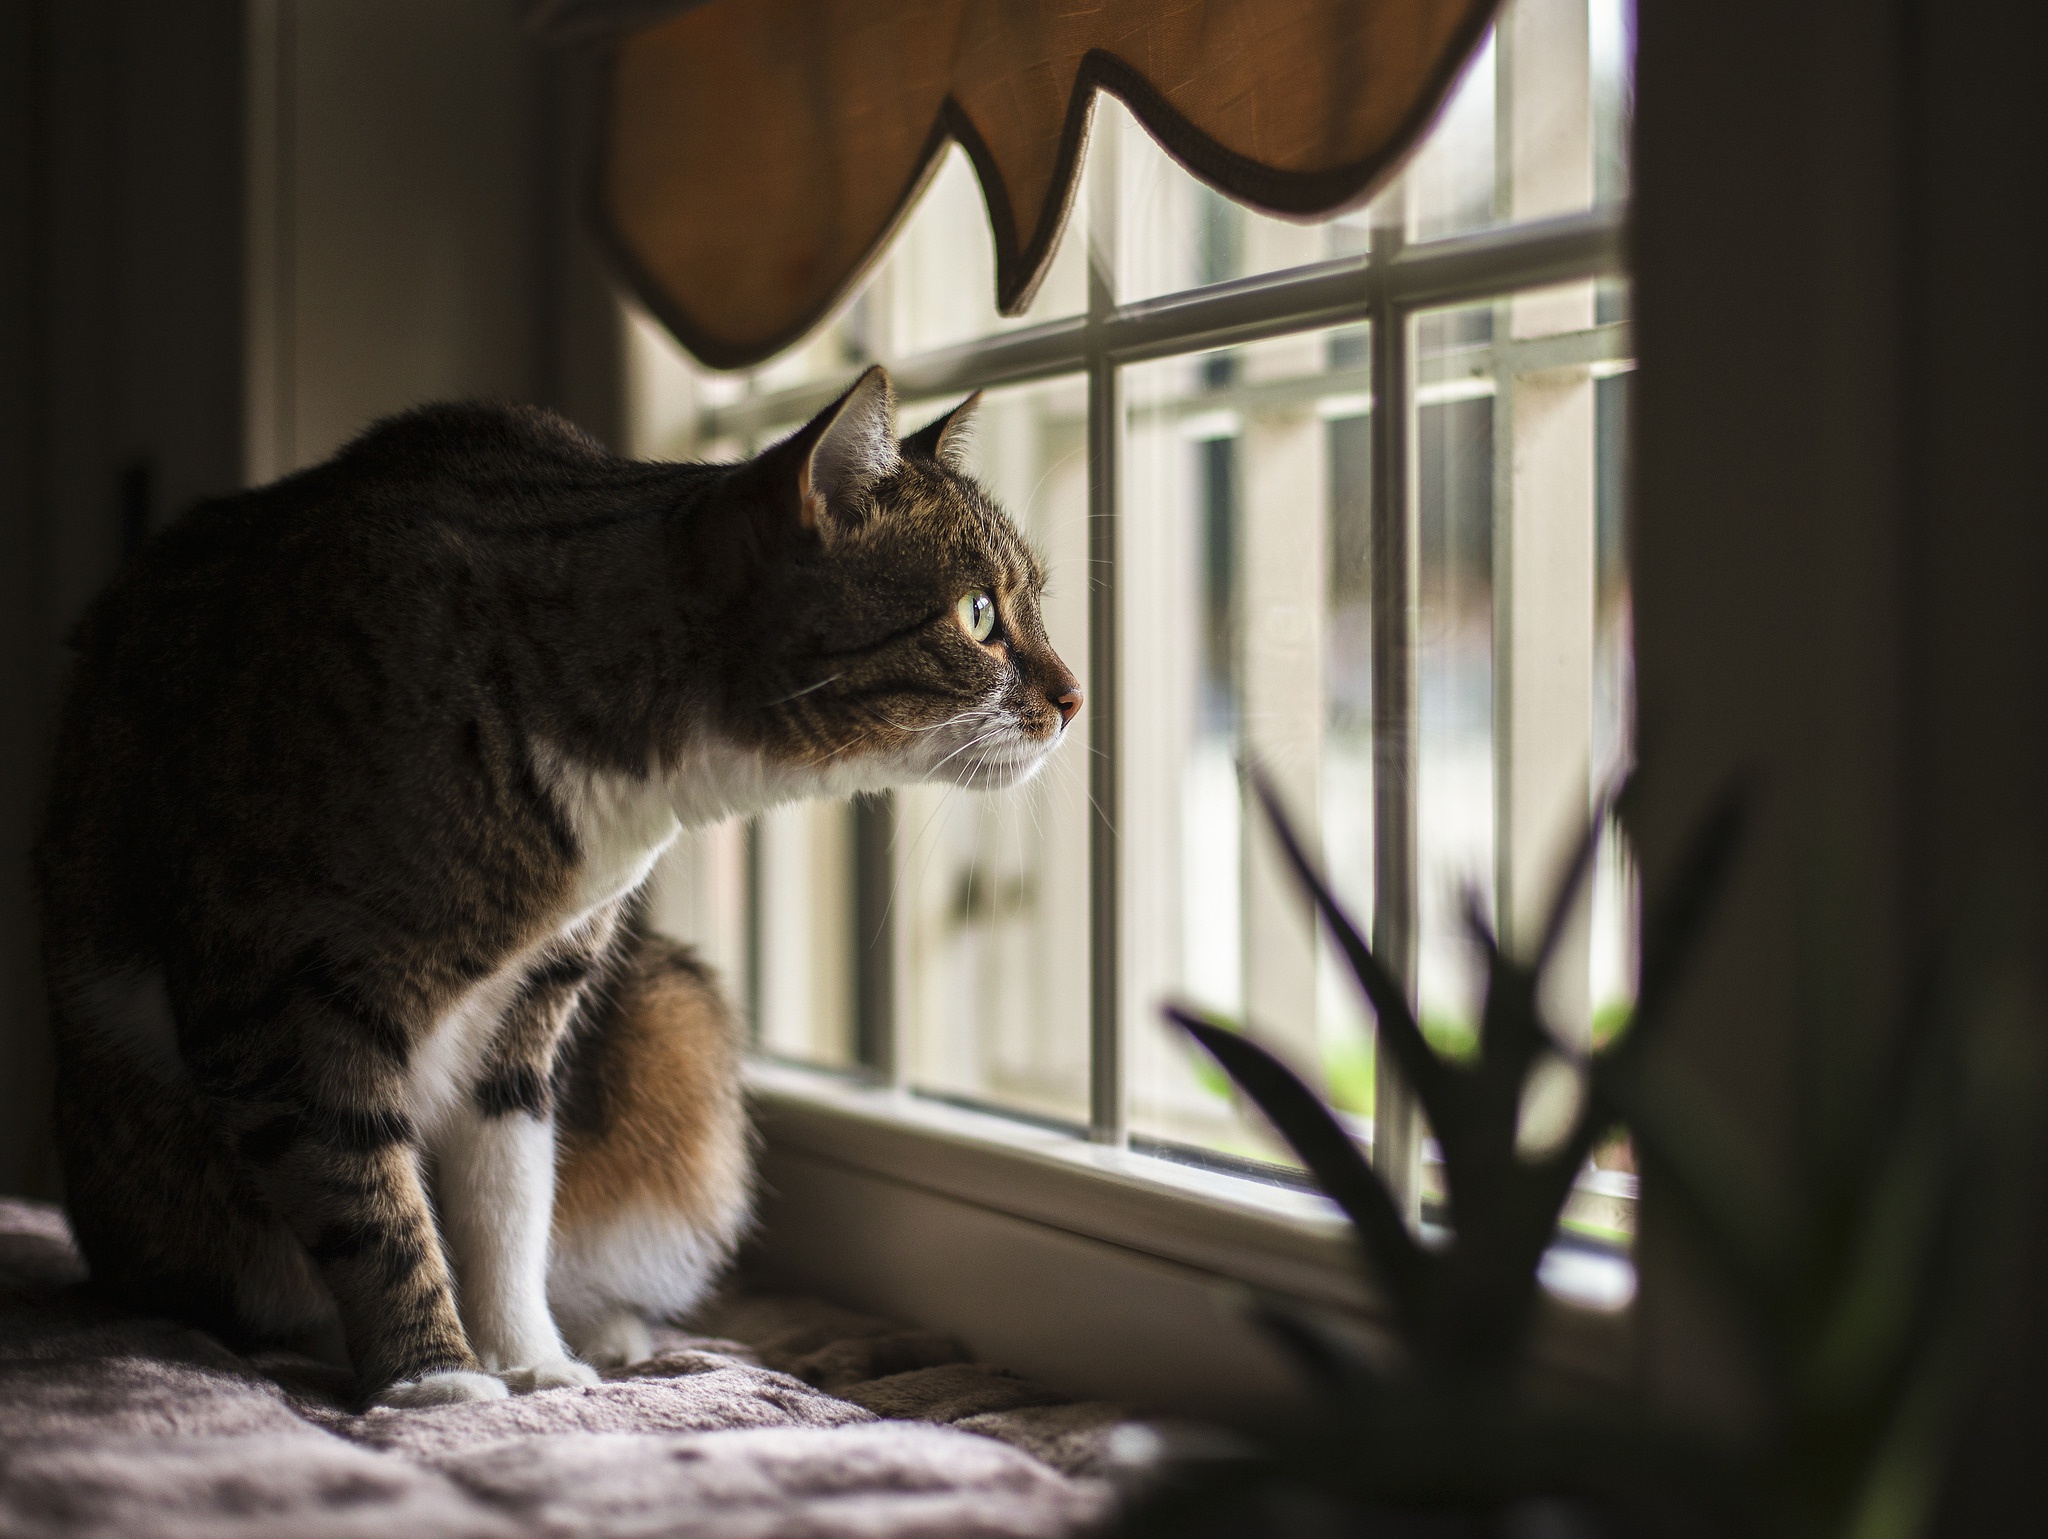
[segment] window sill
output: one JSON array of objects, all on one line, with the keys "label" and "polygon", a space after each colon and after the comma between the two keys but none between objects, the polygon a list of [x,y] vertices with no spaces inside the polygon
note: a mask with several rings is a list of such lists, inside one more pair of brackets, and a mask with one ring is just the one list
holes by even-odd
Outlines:
[{"label": "window sill", "polygon": [[[1247,1413],[1289,1393],[1292,1376],[1239,1306],[1245,1287],[1270,1290],[1337,1312],[1376,1335],[1387,1313],[1362,1269],[1347,1225],[1334,1205],[1318,1195],[1086,1142],[1061,1132],[792,1066],[754,1061],[747,1080],[763,1142],[763,1226],[749,1263],[760,1273],[963,1337],[980,1354],[1076,1392],[1200,1414]],[[1553,1254],[1535,1348],[1540,1372],[1566,1380],[1616,1382],[1628,1375],[1631,1311],[1593,1308],[1557,1294],[1614,1299],[1627,1263],[1566,1248]],[[1103,1333],[1098,1351],[1082,1349],[1090,1329]]]}]

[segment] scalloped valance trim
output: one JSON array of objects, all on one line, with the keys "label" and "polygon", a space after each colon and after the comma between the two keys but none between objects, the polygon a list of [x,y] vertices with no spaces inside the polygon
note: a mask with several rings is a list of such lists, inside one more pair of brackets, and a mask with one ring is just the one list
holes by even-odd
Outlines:
[{"label": "scalloped valance trim", "polygon": [[[1361,204],[1379,189],[1428,127],[1492,20],[1495,0],[1194,0],[1166,10],[1113,0],[1079,21],[1035,4],[980,8],[955,0],[714,0],[631,34],[613,51],[603,105],[593,212],[600,237],[638,298],[707,366],[754,366],[800,340],[847,297],[886,248],[953,141],[971,157],[989,211],[1000,313],[1019,314],[1036,295],[1071,209],[1097,90],[1118,96],[1181,166],[1225,195],[1268,214],[1307,220]],[[1163,86],[1116,49],[1080,40],[1101,35],[1180,73]],[[1254,35],[1267,39],[1264,51],[1228,47]],[[1263,136],[1275,149],[1266,159],[1244,145]],[[1046,76],[1072,68],[1061,98]]]}]

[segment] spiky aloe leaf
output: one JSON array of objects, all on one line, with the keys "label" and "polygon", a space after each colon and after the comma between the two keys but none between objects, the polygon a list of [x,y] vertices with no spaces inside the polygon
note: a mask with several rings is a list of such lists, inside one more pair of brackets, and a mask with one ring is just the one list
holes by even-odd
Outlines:
[{"label": "spiky aloe leaf", "polygon": [[1441,1112],[1447,1080],[1444,1065],[1423,1035],[1409,1007],[1404,989],[1381,965],[1304,850],[1280,804],[1276,792],[1264,772],[1253,765],[1246,773],[1293,871],[1312,898],[1373,1009],[1380,1038],[1392,1052],[1403,1075],[1435,1122]]},{"label": "spiky aloe leaf", "polygon": [[1200,1045],[1259,1108],[1297,1155],[1319,1186],[1342,1209],[1355,1226],[1370,1263],[1386,1285],[1403,1320],[1412,1324],[1420,1318],[1420,1305],[1429,1274],[1429,1258],[1409,1232],[1396,1205],[1350,1137],[1310,1088],[1272,1054],[1245,1036],[1177,1007],[1168,1006],[1165,1013]]},{"label": "spiky aloe leaf", "polygon": [[1289,1297],[1257,1289],[1251,1295],[1249,1312],[1304,1368],[1326,1398],[1354,1412],[1363,1404],[1379,1398],[1383,1378],[1376,1366],[1352,1339],[1329,1327],[1327,1322]]},{"label": "spiky aloe leaf", "polygon": [[1593,1060],[1589,1082],[1593,1098],[1629,1127],[1640,1161],[1664,1202],[1683,1214],[1708,1243],[1740,1300],[1772,1297],[1782,1285],[1777,1276],[1791,1226],[1781,1185],[1771,1179],[1753,1140],[1744,1137],[1722,1107],[1687,1082],[1669,1074],[1650,1076],[1636,1072],[1633,1060],[1616,1060],[1611,1052]]}]

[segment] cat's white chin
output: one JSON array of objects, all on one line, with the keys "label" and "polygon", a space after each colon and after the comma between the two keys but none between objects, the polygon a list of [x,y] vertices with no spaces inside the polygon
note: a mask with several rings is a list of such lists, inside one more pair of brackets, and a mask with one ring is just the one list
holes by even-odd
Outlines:
[{"label": "cat's white chin", "polygon": [[938,777],[971,790],[1001,790],[1019,787],[1033,778],[1050,758],[1058,739],[1045,743],[1027,743],[1006,754],[989,756],[961,766],[947,766]]}]

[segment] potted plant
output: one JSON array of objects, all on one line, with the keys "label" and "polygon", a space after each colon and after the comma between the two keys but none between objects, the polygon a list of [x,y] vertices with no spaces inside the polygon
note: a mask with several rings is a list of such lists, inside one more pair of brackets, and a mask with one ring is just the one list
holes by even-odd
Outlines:
[{"label": "potted plant", "polygon": [[[1212,1446],[1168,1463],[1126,1510],[1129,1533],[1586,1533],[1912,1535],[1930,1508],[1981,1323],[2008,1265],[2023,1195],[2014,1176],[2041,1077],[2013,1001],[1983,983],[2000,975],[1991,958],[1944,973],[1980,986],[1929,989],[1911,1021],[1827,1065],[1832,1112],[1808,1130],[1788,1179],[1774,1184],[1750,1175],[1730,1119],[1653,1062],[1659,1028],[1738,847],[1746,798],[1725,793],[1689,839],[1668,889],[1646,905],[1639,993],[1629,1024],[1597,1053],[1570,1047],[1543,1016],[1538,987],[1588,875],[1603,819],[1597,816],[1556,885],[1536,951],[1526,959],[1506,955],[1474,903],[1466,916],[1488,974],[1476,1055],[1452,1061],[1430,1047],[1399,984],[1375,956],[1312,863],[1264,777],[1248,777],[1289,861],[1370,1004],[1386,1047],[1421,1104],[1441,1150],[1447,1212],[1439,1243],[1419,1237],[1334,1113],[1282,1062],[1234,1024],[1174,1006],[1166,1011],[1259,1109],[1354,1226],[1363,1263],[1385,1299],[1397,1354],[1387,1362],[1323,1315],[1266,1295],[1253,1308],[1315,1384],[1314,1414],[1259,1444]],[[1724,1444],[1666,1423],[1621,1394],[1567,1404],[1540,1394],[1528,1366],[1541,1262],[1579,1172],[1601,1139],[1626,1126],[1647,1178],[1696,1234],[1750,1344],[1765,1408],[1752,1435]],[[1581,1089],[1568,1128],[1537,1147],[1518,1135],[1529,1076],[1546,1057],[1568,1064]]]}]

